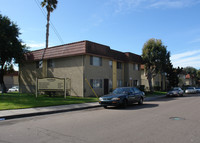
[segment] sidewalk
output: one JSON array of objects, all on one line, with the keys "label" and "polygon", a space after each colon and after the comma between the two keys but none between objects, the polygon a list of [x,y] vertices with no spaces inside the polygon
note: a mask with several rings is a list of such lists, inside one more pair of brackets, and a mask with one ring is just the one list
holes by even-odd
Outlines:
[{"label": "sidewalk", "polygon": [[[0,111],[0,121],[3,120],[13,119],[16,118],[20,118],[34,116],[50,114],[57,113],[73,111],[87,109],[91,108],[95,108],[100,107],[100,106],[98,102],[95,102],[91,103],[75,104],[65,105],[55,106],[43,107],[31,108],[23,109],[5,110]],[[158,96],[156,97],[149,97],[145,98],[145,101],[151,101],[161,98],[165,96]]]},{"label": "sidewalk", "polygon": [[98,102],[94,102],[92,103],[75,104],[65,105],[55,106],[43,107],[31,108],[23,109],[5,110],[0,111],[0,120],[4,120],[16,118],[20,118],[24,117],[35,116],[49,114],[65,112],[80,110],[92,108],[96,108],[101,106],[99,104]]}]

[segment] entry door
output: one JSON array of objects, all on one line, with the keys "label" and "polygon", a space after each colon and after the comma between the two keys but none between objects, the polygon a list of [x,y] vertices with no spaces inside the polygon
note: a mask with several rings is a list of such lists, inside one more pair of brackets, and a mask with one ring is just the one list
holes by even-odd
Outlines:
[{"label": "entry door", "polygon": [[109,93],[108,89],[109,91],[109,80],[108,79],[104,79],[104,95]]}]

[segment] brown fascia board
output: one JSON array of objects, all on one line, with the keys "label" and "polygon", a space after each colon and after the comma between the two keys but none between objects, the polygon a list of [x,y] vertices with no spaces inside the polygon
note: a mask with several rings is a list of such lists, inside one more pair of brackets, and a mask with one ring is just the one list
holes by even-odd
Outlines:
[{"label": "brown fascia board", "polygon": [[[51,47],[46,49],[44,57],[44,59],[51,59],[67,57],[75,56],[80,55],[95,55],[108,58],[113,59],[120,61],[127,62],[134,62],[141,63],[141,56],[131,53],[125,53],[118,51],[110,49],[110,47],[105,45],[100,44],[86,40],[82,41],[67,44]],[[44,49],[40,49],[42,50],[38,50],[26,53],[25,56],[27,61],[37,61],[41,60]]]},{"label": "brown fascia board", "polygon": [[[134,62],[141,63],[141,56],[131,53],[128,53],[132,56],[127,56],[126,53],[121,52],[116,50],[110,49],[110,47],[105,45],[100,44],[88,41],[86,41],[86,53],[90,55],[95,55],[105,57],[112,59],[119,60],[117,61],[130,62]],[[136,58],[133,58],[134,57]]]},{"label": "brown fascia board", "polygon": [[[86,53],[85,42],[87,41],[81,41],[73,43],[72,43],[56,46],[48,48],[45,50],[45,54],[43,59],[51,59],[65,57],[79,55],[85,54]],[[42,59],[42,55],[44,51],[44,49],[40,49],[42,50],[38,50],[26,53],[25,56],[26,60],[29,61],[37,61]]]},{"label": "brown fascia board", "polygon": [[127,52],[125,53],[128,58],[128,62],[142,63],[143,63],[141,56],[130,52]]},{"label": "brown fascia board", "polygon": [[15,72],[5,74],[5,76],[18,76],[18,71],[13,71]]}]

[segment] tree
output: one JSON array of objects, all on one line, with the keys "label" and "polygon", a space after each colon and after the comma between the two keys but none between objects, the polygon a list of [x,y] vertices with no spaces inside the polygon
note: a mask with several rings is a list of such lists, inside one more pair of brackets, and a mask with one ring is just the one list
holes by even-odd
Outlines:
[{"label": "tree", "polygon": [[192,81],[192,84],[196,84],[194,83],[197,82],[198,78],[197,80],[197,69],[196,69],[193,67],[187,66],[189,67],[185,67],[184,70],[187,74],[189,74]]},{"label": "tree", "polygon": [[169,56],[170,58],[170,53],[166,51],[166,46],[164,46],[161,40],[152,38],[153,39],[149,39],[144,45],[142,51],[142,57],[145,67],[146,74],[148,81],[150,89],[150,91],[153,91],[152,84],[152,78],[158,74],[159,72],[161,73],[165,71],[166,66],[170,61]]},{"label": "tree", "polygon": [[41,2],[41,6],[44,7],[46,7],[47,11],[47,18],[46,33],[46,48],[48,48],[48,44],[49,30],[49,25],[50,17],[50,13],[53,12],[54,8],[55,10],[57,6],[57,0],[43,0],[45,1]]},{"label": "tree", "polygon": [[46,72],[47,68],[47,61],[45,60],[43,60],[45,52],[48,47],[49,35],[49,27],[50,23],[49,25],[50,19],[50,13],[54,11],[55,8],[56,10],[57,4],[57,0],[45,0],[41,2],[41,6],[44,7],[46,7],[47,13],[47,18],[46,33],[46,46],[43,53],[42,58],[43,62],[42,60],[43,64],[43,76],[46,77],[47,75],[47,70]]},{"label": "tree", "polygon": [[198,81],[197,82],[199,87],[200,85],[200,69],[197,71],[197,75]]},{"label": "tree", "polygon": [[198,70],[197,73],[197,77],[200,81],[200,70]]},{"label": "tree", "polygon": [[173,65],[166,70],[167,75],[166,76],[169,82],[169,86],[167,87],[170,87],[168,88],[177,87],[179,83],[179,76],[182,71],[183,71],[183,68],[177,67],[179,68],[173,68]]},{"label": "tree", "polygon": [[23,56],[27,49],[22,43],[23,42],[19,39],[19,35],[20,35],[18,26],[7,17],[0,14],[0,84],[2,88],[2,93],[6,92],[6,89],[3,78],[5,73],[9,67],[12,63],[19,63],[23,60],[24,56]]}]

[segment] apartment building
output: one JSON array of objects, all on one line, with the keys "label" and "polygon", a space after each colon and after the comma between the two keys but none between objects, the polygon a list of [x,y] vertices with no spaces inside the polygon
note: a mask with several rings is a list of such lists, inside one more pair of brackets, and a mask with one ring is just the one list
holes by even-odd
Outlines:
[{"label": "apartment building", "polygon": [[[152,85],[155,90],[167,90],[167,86],[168,82],[166,77],[164,73],[160,74],[162,73],[158,73],[157,75],[152,78]],[[146,73],[144,67],[144,65],[141,65],[141,85],[144,85],[145,86],[145,90],[148,91],[150,89],[147,77],[146,78]]]},{"label": "apartment building", "polygon": [[[16,71],[12,73],[8,73],[4,75],[4,82],[7,89],[11,88],[13,86],[18,86],[19,85],[18,78],[18,71]],[[1,84],[0,86],[1,88]]]},{"label": "apartment building", "polygon": [[65,78],[69,79],[70,85],[70,95],[83,97],[94,96],[94,94],[91,89],[90,86],[92,87],[98,96],[101,96],[108,93],[113,89],[123,86],[136,86],[141,84],[141,73],[140,66],[142,62],[141,56],[129,52],[125,53],[118,51],[112,49],[108,46],[96,43],[89,41],[82,41],[78,42],[62,45],[49,48],[45,50],[43,49],[30,52],[25,55],[26,59],[24,63],[19,66],[19,78],[20,92],[25,92],[34,93],[36,88],[36,78],[42,78],[43,74],[41,61],[43,52],[45,52],[43,59],[47,60],[47,70],[46,77],[52,77]]}]

